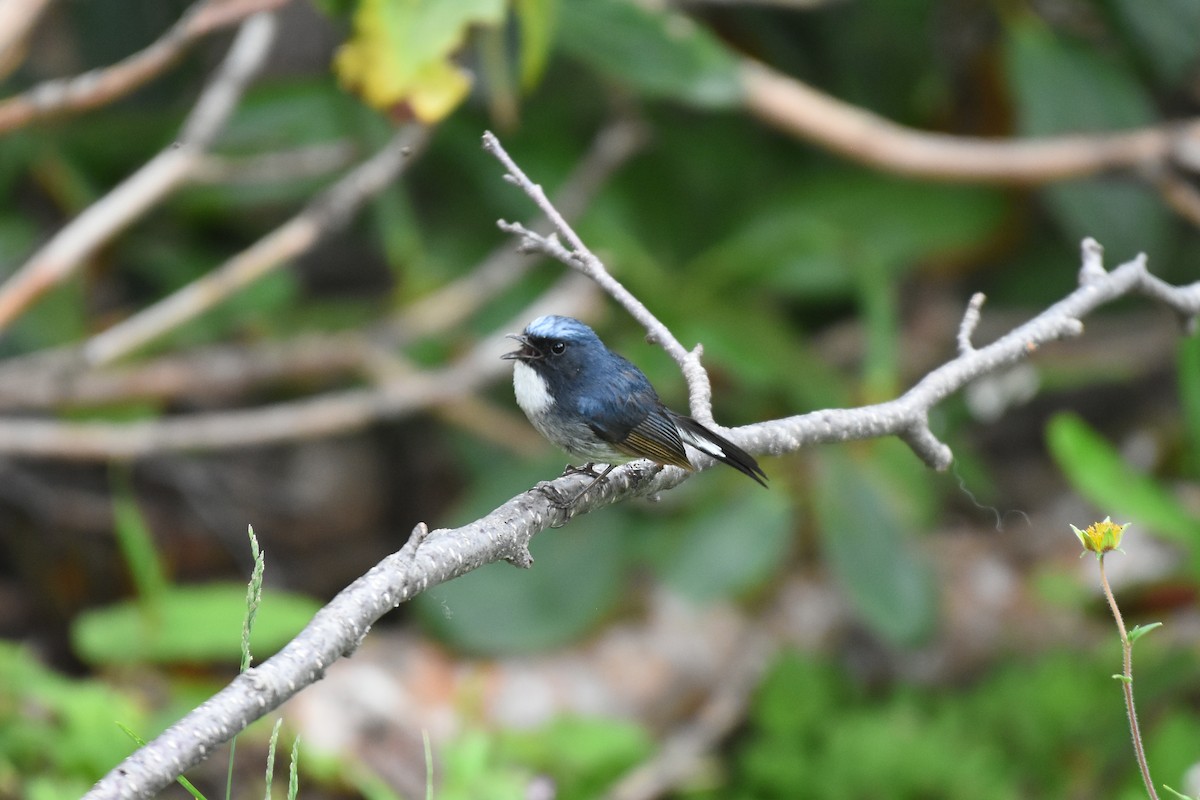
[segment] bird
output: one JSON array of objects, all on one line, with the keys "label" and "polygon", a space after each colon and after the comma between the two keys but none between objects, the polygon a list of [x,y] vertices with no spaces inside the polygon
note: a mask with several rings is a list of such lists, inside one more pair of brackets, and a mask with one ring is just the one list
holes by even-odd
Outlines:
[{"label": "bird", "polygon": [[[504,354],[501,358],[514,361],[513,380],[516,402],[539,433],[574,457],[588,460],[583,470],[596,477],[564,506],[572,506],[617,465],[640,459],[693,470],[685,444],[737,470],[766,487],[768,477],[749,453],[690,417],[672,411],[664,405],[645,374],[626,358],[610,350],[588,325],[572,317],[549,315],[532,320],[522,333],[508,335],[522,346],[517,350]],[[595,463],[607,465],[599,475],[594,474]]]}]

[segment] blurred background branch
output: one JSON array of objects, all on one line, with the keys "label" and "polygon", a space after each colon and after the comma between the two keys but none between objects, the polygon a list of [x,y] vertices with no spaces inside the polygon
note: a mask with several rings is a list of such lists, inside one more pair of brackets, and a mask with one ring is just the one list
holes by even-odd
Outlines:
[{"label": "blurred background branch", "polygon": [[[166,70],[182,56],[183,52],[201,38],[221,29],[239,24],[248,17],[280,7],[289,0],[199,0],[163,36],[148,47],[116,64],[71,78],[48,81],[18,95],[0,101],[0,133],[22,127],[45,117],[84,111],[112,102],[134,91]],[[16,62],[14,55],[47,3],[15,0],[4,5],[5,12],[15,15],[13,20],[0,20],[0,28],[10,41],[0,41],[0,64]]]},{"label": "blurred background branch", "polygon": [[0,285],[0,332],[43,294],[78,270],[88,257],[126,227],[147,213],[188,179],[200,158],[233,112],[242,93],[265,59],[275,35],[275,22],[268,13],[260,13],[244,22],[224,61],[204,90],[184,124],[181,138],[80,214]]}]

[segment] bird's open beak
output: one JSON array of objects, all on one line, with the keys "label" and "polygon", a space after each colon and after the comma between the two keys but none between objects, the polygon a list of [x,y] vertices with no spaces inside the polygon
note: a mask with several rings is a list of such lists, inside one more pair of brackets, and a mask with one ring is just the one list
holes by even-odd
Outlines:
[{"label": "bird's open beak", "polygon": [[508,334],[506,338],[512,338],[523,346],[518,350],[507,353],[501,356],[502,359],[528,361],[541,358],[542,354],[531,342],[528,337],[523,334]]}]

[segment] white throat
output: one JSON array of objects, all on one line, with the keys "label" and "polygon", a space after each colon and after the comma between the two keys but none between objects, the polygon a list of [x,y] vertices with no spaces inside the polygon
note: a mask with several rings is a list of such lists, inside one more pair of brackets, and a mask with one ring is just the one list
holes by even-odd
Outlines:
[{"label": "white throat", "polygon": [[555,402],[548,390],[547,382],[537,371],[522,361],[514,362],[513,382],[515,395],[518,404],[528,417],[532,418],[544,414]]}]

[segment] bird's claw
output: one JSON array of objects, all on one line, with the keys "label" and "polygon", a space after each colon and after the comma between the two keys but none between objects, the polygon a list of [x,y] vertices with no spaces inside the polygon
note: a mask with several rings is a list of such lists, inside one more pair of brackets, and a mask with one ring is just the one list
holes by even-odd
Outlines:
[{"label": "bird's claw", "polygon": [[568,512],[575,507],[580,500],[584,497],[597,482],[598,477],[568,499],[558,489],[548,482],[540,483],[537,488],[540,489],[551,505],[558,510]]},{"label": "bird's claw", "polygon": [[586,475],[594,478],[601,474],[596,471],[595,462],[588,462],[581,467],[569,464],[563,469],[562,476],[577,475]]}]

